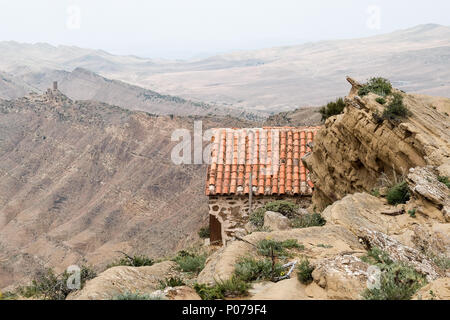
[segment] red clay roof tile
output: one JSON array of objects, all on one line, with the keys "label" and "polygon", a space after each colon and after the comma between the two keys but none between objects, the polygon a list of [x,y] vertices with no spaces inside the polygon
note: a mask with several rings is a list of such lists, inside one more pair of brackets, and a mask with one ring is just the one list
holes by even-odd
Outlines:
[{"label": "red clay roof tile", "polygon": [[[255,194],[311,194],[313,185],[309,178],[309,173],[300,159],[311,149],[307,144],[313,141],[319,127],[303,127],[299,128],[289,127],[268,127],[266,128],[242,129],[216,129],[212,139],[211,163],[207,171],[207,185],[205,189],[207,195],[226,194],[248,194],[251,186]],[[250,182],[250,172],[252,178]]]}]

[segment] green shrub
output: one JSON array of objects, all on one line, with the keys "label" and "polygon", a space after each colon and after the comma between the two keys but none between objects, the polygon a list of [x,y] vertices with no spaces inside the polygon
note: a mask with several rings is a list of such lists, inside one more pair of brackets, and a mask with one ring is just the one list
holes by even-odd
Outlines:
[{"label": "green shrub", "polygon": [[199,237],[204,239],[205,238],[209,238],[210,236],[210,231],[209,227],[202,227],[199,231],[198,233]]},{"label": "green shrub", "polygon": [[337,115],[343,113],[343,111],[345,107],[345,103],[343,99],[344,98],[338,98],[335,102],[331,102],[327,103],[327,105],[320,108],[319,111],[322,117],[321,120],[324,121],[328,118],[332,116]]},{"label": "green shrub", "polygon": [[118,260],[107,265],[107,269],[112,267],[119,266],[130,266],[137,267],[146,266],[150,266],[154,264],[154,260],[144,255],[138,255],[130,256],[124,253],[123,252],[124,257],[123,257]]},{"label": "green shrub", "polygon": [[255,210],[249,215],[249,220],[253,225],[257,227],[262,228],[264,224],[264,215],[266,210],[263,208],[259,208]]},{"label": "green shrub", "polygon": [[406,203],[410,198],[410,194],[409,189],[407,183],[404,181],[400,183],[395,185],[388,190],[386,197],[389,204],[393,205]]},{"label": "green shrub", "polygon": [[285,249],[293,248],[297,248],[304,249],[304,246],[297,243],[297,240],[293,239],[289,239],[284,241],[278,241],[270,239],[262,239],[257,244],[257,250],[259,254],[266,256],[271,256],[273,250],[274,256],[287,256],[288,254]]},{"label": "green shrub", "polygon": [[414,208],[415,209],[408,210],[408,215],[409,213],[410,217],[415,218],[416,216],[416,209]]},{"label": "green shrub", "polygon": [[381,271],[380,284],[380,288],[366,289],[362,295],[364,299],[371,300],[409,300],[417,290],[426,284],[426,278],[408,265],[397,263],[390,263],[392,264],[382,266]]},{"label": "green shrub", "polygon": [[312,282],[313,280],[312,273],[314,270],[314,268],[310,263],[308,259],[305,259],[298,265],[297,270],[297,276],[299,281],[304,284],[308,284]]},{"label": "green shrub", "polygon": [[380,197],[380,192],[378,188],[374,188],[373,190],[372,188],[371,195],[376,197]]},{"label": "green shrub", "polygon": [[113,300],[165,300],[162,296],[137,293],[125,292],[114,297]]},{"label": "green shrub", "polygon": [[421,287],[426,284],[426,280],[424,276],[419,273],[413,268],[403,263],[394,262],[390,257],[389,254],[377,247],[373,247],[366,253],[368,254],[360,259],[367,263],[378,266],[381,269],[380,288],[366,289],[362,295],[365,299],[372,300],[405,300],[410,299],[415,292]]},{"label": "green shrub", "polygon": [[387,79],[380,77],[376,77],[372,78],[365,84],[359,90],[357,95],[364,96],[370,93],[370,92],[374,93],[383,97],[390,95],[392,91],[392,87],[391,83]]},{"label": "green shrub", "polygon": [[407,117],[409,113],[408,109],[403,103],[403,97],[400,95],[402,94],[394,93],[393,97],[393,101],[384,109],[382,116],[383,119],[391,120],[395,120],[399,118],[403,118]]},{"label": "green shrub", "polygon": [[[67,282],[71,275],[67,272],[58,275],[51,269],[45,269],[47,270],[38,271],[35,275],[30,285],[18,288],[18,290],[21,295],[28,298],[33,297],[42,297],[47,300],[64,300],[70,292],[74,291],[74,289],[68,289]],[[87,281],[97,276],[94,270],[87,266],[82,266],[80,270],[80,285],[82,289]]]},{"label": "green shrub", "polygon": [[280,263],[273,263],[271,259],[267,258],[261,259],[263,260],[247,257],[239,259],[235,266],[235,275],[240,279],[246,282],[249,282],[259,280],[272,280],[273,278],[281,276],[284,271]]},{"label": "green shrub", "polygon": [[444,184],[449,188],[450,188],[450,181],[449,177],[443,176],[439,176],[438,179],[438,181]]},{"label": "green shrub", "polygon": [[383,265],[389,265],[393,263],[393,261],[387,253],[383,251],[379,248],[374,246],[369,250],[365,256],[361,257],[361,260],[369,264],[382,266]]},{"label": "green shrub", "polygon": [[205,262],[207,257],[206,254],[197,254],[191,253],[184,251],[180,251],[176,257],[175,256],[174,260],[178,265],[179,269],[184,272],[190,272],[198,274],[204,267],[205,266]]},{"label": "green shrub", "polygon": [[379,97],[375,99],[376,101],[377,102],[382,105],[384,105],[386,103],[386,99],[381,97]]},{"label": "green shrub", "polygon": [[264,207],[265,211],[271,211],[280,213],[285,216],[289,218],[293,217],[297,210],[298,210],[299,206],[291,202],[283,200],[279,200],[267,203]]},{"label": "green shrub", "polygon": [[318,213],[314,213],[312,214],[306,214],[299,217],[294,218],[291,223],[292,227],[295,228],[306,228],[316,226],[322,226],[326,224],[326,220]]},{"label": "green shrub", "polygon": [[164,289],[168,287],[173,287],[184,286],[185,284],[183,280],[181,278],[177,277],[169,277],[171,278],[166,278],[163,280],[159,280],[159,289]]},{"label": "green shrub", "polygon": [[223,280],[218,281],[212,286],[208,286],[204,284],[195,283],[194,288],[199,295],[203,300],[210,300],[223,299],[226,297],[235,297],[244,296],[248,295],[249,284],[235,276],[233,276],[228,280]]}]

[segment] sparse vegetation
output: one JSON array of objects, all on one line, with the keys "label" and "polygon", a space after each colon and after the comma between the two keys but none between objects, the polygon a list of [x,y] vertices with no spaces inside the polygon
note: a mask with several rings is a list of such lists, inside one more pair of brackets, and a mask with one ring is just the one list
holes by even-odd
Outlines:
[{"label": "sparse vegetation", "polygon": [[379,97],[375,99],[376,101],[377,102],[382,105],[386,104],[386,99],[382,97]]},{"label": "sparse vegetation", "polygon": [[235,266],[235,276],[242,280],[246,282],[261,280],[271,280],[276,277],[281,276],[284,271],[280,263],[273,263],[270,259],[266,258],[262,259],[263,260],[247,257],[239,259]]},{"label": "sparse vegetation", "polygon": [[174,260],[178,265],[179,269],[184,272],[189,272],[197,274],[204,268],[206,259],[207,258],[206,254],[200,253],[201,254],[192,253],[182,250],[177,255],[174,259]]},{"label": "sparse vegetation", "polygon": [[292,227],[295,228],[306,228],[316,226],[322,226],[326,224],[326,220],[318,213],[314,213],[312,214],[306,214],[299,217],[294,218],[291,223]]},{"label": "sparse vegetation", "polygon": [[343,113],[343,111],[345,107],[345,103],[343,99],[344,98],[339,98],[334,102],[330,102],[326,104],[328,105],[321,107],[319,110],[320,115],[321,113],[322,119],[320,120],[324,121],[330,117],[336,115]]},{"label": "sparse vegetation", "polygon": [[406,203],[410,198],[410,194],[408,186],[408,184],[404,181],[395,185],[388,190],[386,197],[389,204],[394,205]]},{"label": "sparse vegetation", "polygon": [[121,252],[124,256],[121,258],[107,265],[107,269],[112,267],[121,266],[130,266],[137,267],[146,266],[150,266],[154,264],[154,260],[144,255],[137,255],[129,256],[128,254]]},{"label": "sparse vegetation", "polygon": [[209,227],[202,227],[199,231],[198,233],[199,237],[203,239],[211,237],[210,236],[210,231]]},{"label": "sparse vegetation", "polygon": [[308,284],[312,282],[313,281],[312,272],[314,271],[314,267],[310,264],[309,260],[306,258],[300,262],[297,268],[297,276],[299,281],[304,284]]},{"label": "sparse vegetation", "polygon": [[183,286],[185,285],[184,281],[181,278],[177,277],[169,277],[171,278],[166,278],[163,280],[159,280],[159,289],[164,289],[168,287],[172,287]]},{"label": "sparse vegetation", "polygon": [[248,295],[249,284],[236,276],[232,276],[229,280],[222,280],[216,281],[215,285],[211,286],[208,286],[204,284],[195,283],[194,288],[199,295],[203,300],[210,300],[223,299],[226,297],[235,297],[244,296]]},{"label": "sparse vegetation", "polygon": [[374,190],[373,188],[370,194],[371,194],[371,195],[376,197],[380,197],[380,192],[378,188],[374,188]]},{"label": "sparse vegetation", "polygon": [[292,218],[296,212],[298,210],[299,206],[289,201],[283,200],[279,200],[267,203],[264,207],[265,211],[271,211],[280,213],[285,216],[289,218]]},{"label": "sparse vegetation", "polygon": [[424,276],[420,274],[411,267],[404,264],[393,263],[388,265],[384,265],[381,269],[382,270],[379,288],[367,289],[363,292],[362,296],[368,300],[409,300],[419,288],[426,284],[426,280]]},{"label": "sparse vegetation", "polygon": [[376,247],[372,247],[365,256],[361,259],[367,263],[375,265],[379,267],[382,273],[381,274],[380,283],[379,287],[365,290],[362,295],[366,300],[409,300],[417,290],[427,283],[424,276],[419,273],[413,268],[403,263],[394,262],[387,253]]},{"label": "sparse vegetation", "polygon": [[162,296],[137,293],[126,292],[116,296],[113,300],[165,300]]},{"label": "sparse vegetation", "polygon": [[382,116],[383,119],[390,120],[396,120],[399,118],[403,118],[407,117],[409,113],[408,109],[403,103],[403,99],[402,95],[398,93],[394,93],[392,102],[384,109]]},{"label": "sparse vegetation", "polygon": [[446,176],[439,176],[438,179],[438,181],[444,184],[449,188],[450,188],[450,178]]},{"label": "sparse vegetation", "polygon": [[412,208],[414,209],[408,210],[408,215],[409,213],[410,217],[415,218],[416,216],[416,208]]},{"label": "sparse vegetation", "polygon": [[266,210],[263,208],[259,208],[255,210],[249,215],[249,221],[255,226],[259,228],[262,228],[264,224],[264,215]]},{"label": "sparse vegetation", "polygon": [[391,94],[392,90],[392,86],[389,80],[386,79],[381,77],[376,77],[369,79],[369,81],[360,88],[357,95],[364,96],[371,92],[381,96],[385,97]]},{"label": "sparse vegetation", "polygon": [[257,243],[257,249],[259,254],[266,256],[271,256],[273,251],[274,256],[287,256],[288,254],[285,249],[295,248],[304,249],[304,245],[298,244],[297,240],[293,239],[289,239],[284,241],[278,241],[270,239],[263,239]]},{"label": "sparse vegetation", "polygon": [[[58,275],[51,269],[47,269],[42,271],[37,272],[32,281],[31,285],[20,287],[18,290],[19,294],[26,298],[37,297],[41,297],[46,300],[63,300],[75,289],[70,289],[67,284],[68,279],[72,275],[67,272]],[[87,281],[96,277],[96,272],[88,266],[82,266],[80,272],[80,288],[82,288]]]}]

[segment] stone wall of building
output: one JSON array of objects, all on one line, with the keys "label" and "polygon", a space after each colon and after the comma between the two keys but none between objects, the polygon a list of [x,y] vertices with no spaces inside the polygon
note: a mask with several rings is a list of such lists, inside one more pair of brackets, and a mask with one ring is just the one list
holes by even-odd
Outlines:
[{"label": "stone wall of building", "polygon": [[[209,213],[215,217],[221,224],[221,233],[222,243],[225,245],[227,241],[233,240],[237,236],[241,237],[246,235],[245,225],[249,220],[249,196],[235,195],[226,196],[218,195],[218,196],[209,196]],[[278,200],[286,200],[298,204],[302,208],[307,208],[311,203],[311,197],[307,196],[263,196],[252,196],[252,211],[264,206],[266,203]]]}]

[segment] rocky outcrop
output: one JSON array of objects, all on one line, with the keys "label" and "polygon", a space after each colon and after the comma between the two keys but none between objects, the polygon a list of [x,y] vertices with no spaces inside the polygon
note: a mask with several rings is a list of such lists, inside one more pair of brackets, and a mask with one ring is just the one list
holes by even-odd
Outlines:
[{"label": "rocky outcrop", "polygon": [[288,218],[277,212],[267,211],[266,211],[264,215],[264,227],[265,227],[269,230],[275,231],[286,230],[290,229],[291,224]]},{"label": "rocky outcrop", "polygon": [[450,217],[447,213],[450,209],[450,189],[443,183],[438,180],[439,173],[437,169],[431,166],[411,168],[407,176],[407,180],[410,190],[413,194],[416,201],[416,205],[422,213],[445,222],[450,222]]},{"label": "rocky outcrop", "polygon": [[321,209],[348,194],[363,191],[369,191],[376,185],[381,173],[392,174],[393,169],[399,174],[406,172],[411,168],[429,165],[436,167],[441,175],[450,176],[450,121],[443,111],[450,113],[450,99],[436,101],[441,104],[438,111],[429,100],[417,95],[410,95],[395,91],[403,96],[404,102],[411,114],[407,119],[403,119],[401,123],[394,124],[387,120],[380,123],[375,115],[383,112],[384,106],[375,101],[378,96],[371,93],[361,98],[357,95],[357,89],[359,85],[355,80],[349,79],[353,89],[345,100],[346,104],[343,114],[331,117],[325,122],[325,126],[317,132],[312,153],[306,155],[303,160],[310,171],[315,190],[313,201],[317,208]]},{"label": "rocky outcrop", "polygon": [[162,282],[165,278],[179,275],[177,271],[175,262],[169,261],[165,261],[151,266],[139,267],[131,267],[121,266],[108,269],[93,279],[87,282],[82,290],[69,295],[68,300],[110,300],[121,294],[129,293],[150,294],[158,288],[160,279]]},{"label": "rocky outcrop", "polygon": [[318,263],[312,274],[314,281],[322,288],[326,290],[327,298],[330,299],[361,299],[360,294],[367,288],[368,272],[369,265],[353,255],[347,254],[342,254],[334,257],[322,260]]},{"label": "rocky outcrop", "polygon": [[381,232],[370,230],[362,227],[359,232],[359,236],[361,240],[368,248],[376,247],[387,253],[393,261],[406,263],[411,266],[419,272],[427,277],[427,280],[434,280],[445,275],[445,273],[429,258],[417,250],[402,244],[393,238]]},{"label": "rocky outcrop", "polygon": [[322,227],[314,227],[302,229],[294,229],[285,231],[263,232],[258,232],[245,236],[242,241],[235,241],[217,251],[209,257],[203,270],[199,275],[197,281],[200,283],[212,284],[217,280],[225,280],[230,278],[234,271],[236,262],[242,257],[252,256],[256,254],[255,245],[261,240],[268,238],[279,241],[291,239],[296,239],[298,243],[302,244],[305,248],[302,252],[303,255],[309,258],[312,262],[331,257],[344,252],[364,252],[364,248],[355,235],[345,228],[341,226],[324,226]]}]

